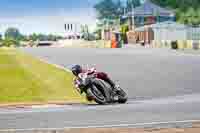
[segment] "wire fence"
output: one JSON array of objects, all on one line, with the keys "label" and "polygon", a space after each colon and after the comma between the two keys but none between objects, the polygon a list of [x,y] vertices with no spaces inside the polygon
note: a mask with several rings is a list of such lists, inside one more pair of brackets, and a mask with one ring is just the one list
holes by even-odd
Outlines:
[{"label": "wire fence", "polygon": [[196,27],[180,26],[179,27],[173,26],[163,26],[165,27],[161,26],[163,27],[153,27],[154,40],[168,40],[172,41],[181,40],[200,40],[200,27]]},{"label": "wire fence", "polygon": [[200,27],[191,27],[187,29],[187,40],[200,40]]}]

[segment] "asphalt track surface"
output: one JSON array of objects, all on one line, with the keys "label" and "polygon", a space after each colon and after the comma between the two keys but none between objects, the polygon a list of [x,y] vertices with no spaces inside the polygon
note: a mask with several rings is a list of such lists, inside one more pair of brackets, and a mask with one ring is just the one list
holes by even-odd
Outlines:
[{"label": "asphalt track surface", "polygon": [[145,127],[188,126],[192,123],[200,119],[200,88],[199,90],[200,82],[199,76],[200,74],[200,56],[196,55],[183,54],[173,51],[165,49],[98,49],[48,48],[28,48],[22,50],[28,53],[46,60],[53,63],[67,67],[71,64],[78,64],[91,65],[96,64],[97,70],[107,72],[115,80],[120,81],[120,85],[126,90],[129,96],[129,100],[127,104],[121,104],[101,106],[95,105],[68,105],[60,107],[16,109],[0,109],[0,130],[7,129],[34,129],[38,128],[43,129],[47,128],[88,127]]}]

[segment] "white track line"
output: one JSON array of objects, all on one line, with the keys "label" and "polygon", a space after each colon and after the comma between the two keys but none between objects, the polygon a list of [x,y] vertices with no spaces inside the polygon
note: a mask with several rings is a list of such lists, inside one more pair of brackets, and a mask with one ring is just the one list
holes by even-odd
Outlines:
[{"label": "white track line", "polygon": [[143,123],[129,124],[108,125],[97,126],[99,125],[95,126],[78,126],[80,127],[76,126],[78,127],[75,126],[71,127],[55,128],[39,128],[23,129],[8,129],[0,130],[0,132],[9,132],[16,131],[14,132],[21,131],[46,131],[55,130],[59,131],[57,130],[73,129],[79,129],[94,128],[110,128],[117,127],[115,128],[126,127],[134,127],[138,126],[153,125],[168,124],[176,124],[187,123],[191,123],[200,122],[200,120],[184,120],[180,121],[174,121],[158,122]]},{"label": "white track line", "polygon": [[70,70],[62,66],[51,62],[46,60],[47,59],[45,59],[41,57],[33,56],[35,57],[42,62],[46,63],[47,64],[52,65],[59,69],[64,70],[68,72],[72,72]]},{"label": "white track line", "polygon": [[172,51],[172,53],[173,53],[180,56],[192,56],[199,57],[200,55],[200,54],[186,53],[185,53],[181,51]]},{"label": "white track line", "polygon": [[177,53],[177,55],[182,56],[188,56],[199,57],[200,55],[200,54],[195,54],[187,53],[189,54],[185,53]]}]

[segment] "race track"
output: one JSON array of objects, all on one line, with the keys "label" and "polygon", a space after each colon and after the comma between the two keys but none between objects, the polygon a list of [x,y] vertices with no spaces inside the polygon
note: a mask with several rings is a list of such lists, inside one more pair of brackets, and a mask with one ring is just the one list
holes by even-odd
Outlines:
[{"label": "race track", "polygon": [[72,64],[91,65],[89,66],[96,64],[97,70],[107,72],[115,80],[119,81],[122,87],[127,90],[130,99],[140,98],[142,99],[160,97],[173,96],[187,94],[199,93],[200,91],[199,87],[200,83],[200,56],[183,55],[169,50],[163,49],[81,49],[53,48],[36,48],[34,49],[25,49],[25,51],[34,55],[40,57],[53,63],[67,67]]},{"label": "race track", "polygon": [[0,109],[0,129],[24,129],[47,128],[81,127],[110,127],[114,126],[137,127],[148,127],[171,126],[186,126],[197,120],[200,120],[200,97],[200,81],[199,77],[200,73],[200,56],[196,55],[188,55],[179,53],[165,49],[95,49],[51,48],[28,48],[22,50],[28,53],[46,60],[53,63],[67,67],[71,64],[96,64],[97,70],[102,71],[106,71],[115,80],[119,80],[122,87],[128,92],[129,100],[127,104],[121,105],[108,105],[104,106],[90,105],[68,105],[61,107],[40,108],[32,109],[17,109],[13,110],[5,109]]}]

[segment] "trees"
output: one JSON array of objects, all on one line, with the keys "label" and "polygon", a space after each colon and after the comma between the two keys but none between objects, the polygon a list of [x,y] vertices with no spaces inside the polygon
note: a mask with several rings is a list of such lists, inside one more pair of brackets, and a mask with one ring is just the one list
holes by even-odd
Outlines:
[{"label": "trees", "polygon": [[199,25],[200,23],[200,1],[198,0],[150,0],[157,4],[161,5],[162,7],[166,7],[174,9],[176,11],[176,15],[177,21],[183,23],[191,25]]},{"label": "trees", "polygon": [[0,47],[3,46],[2,41],[2,35],[0,33]]},{"label": "trees", "polygon": [[38,38],[36,33],[34,33],[30,35],[29,36],[28,38],[30,39],[28,40],[37,41]]},{"label": "trees", "polygon": [[94,6],[97,12],[97,17],[99,21],[102,24],[99,26],[104,27],[102,26],[111,27],[118,25],[119,23],[119,18],[123,18],[122,17],[124,13],[125,12],[129,12],[134,8],[140,5],[140,0],[125,0],[127,1],[121,0],[102,0]]},{"label": "trees", "polygon": [[21,44],[18,42],[24,38],[22,34],[21,34],[17,28],[11,27],[9,28],[5,31],[5,39],[3,40],[2,41],[3,46],[9,46],[7,47],[14,46],[18,46]]},{"label": "trees", "polygon": [[47,34],[38,34],[34,33],[30,35],[22,35],[18,29],[13,27],[11,27],[7,29],[6,30],[4,34],[5,34],[5,39],[3,40],[1,40],[1,35],[0,38],[1,44],[5,45],[3,46],[9,46],[7,47],[14,46],[19,46],[21,41],[30,41],[34,42],[39,40],[40,41],[56,41],[58,39],[63,39],[63,37],[62,36],[58,36],[51,34],[45,35]]},{"label": "trees", "polygon": [[127,0],[126,7],[126,9],[129,13],[132,9],[133,8],[134,8],[138,6],[140,6],[141,2],[140,4],[140,0]]},{"label": "trees", "polygon": [[19,40],[23,37],[17,28],[12,27],[8,28],[5,32],[5,38],[10,38],[15,40]]},{"label": "trees", "polygon": [[101,29],[97,28],[94,32],[93,34],[95,34],[95,36],[96,40],[100,40],[101,38]]},{"label": "trees", "polygon": [[58,36],[51,34],[45,35],[47,34],[40,34],[42,33],[38,34],[34,33],[28,36],[29,39],[27,40],[38,41],[36,40],[43,41],[55,41],[59,39],[63,39],[63,37],[62,36]]},{"label": "trees", "polygon": [[[97,12],[97,16],[99,20],[108,19],[110,19],[111,20],[120,18],[121,14],[122,16],[124,12],[124,7],[126,10],[127,11],[131,11],[133,7],[134,8],[140,5],[140,0],[127,0],[126,3],[126,4],[123,8],[122,4],[123,5],[121,1],[122,0],[103,0],[101,1],[94,6]],[[123,2],[125,2],[124,0]]]},{"label": "trees", "polygon": [[112,0],[103,0],[101,1],[94,6],[95,10],[96,8],[97,14],[97,18],[100,20],[107,19],[114,20],[119,18],[122,13],[121,6],[122,8],[121,1],[119,0],[116,2],[115,2]]},{"label": "trees", "polygon": [[151,0],[151,1],[164,7],[169,7],[174,9],[178,9],[185,10],[191,7],[195,9],[199,8],[200,1],[198,0]]},{"label": "trees", "polygon": [[47,40],[52,41],[56,41],[57,39],[58,38],[54,35],[51,34],[47,35]]},{"label": "trees", "polygon": [[187,10],[185,14],[181,13],[183,14],[179,13],[181,14],[180,19],[179,21],[186,24],[192,25],[196,25],[200,24],[200,9],[196,10],[194,8],[191,8],[187,9]]},{"label": "trees", "polygon": [[[94,6],[97,12],[97,19],[99,20],[98,27],[99,28],[101,29],[103,26],[106,30],[108,28],[113,29],[118,28],[121,24],[122,40],[123,38],[124,42],[127,42],[126,32],[129,30],[127,25],[126,24],[127,20],[125,18],[123,22],[122,19],[123,14],[124,16],[124,11],[129,12],[134,8],[140,5],[140,0],[126,0],[128,1],[120,0],[102,0]],[[101,35],[101,30],[97,30],[96,33],[100,38]],[[123,2],[125,3],[122,3]]]},{"label": "trees", "polygon": [[122,39],[124,43],[127,43],[127,34],[126,33],[128,32],[129,28],[130,27],[126,24],[125,24],[121,26],[120,30]]},{"label": "trees", "polygon": [[0,41],[2,41],[2,35],[0,33]]}]

